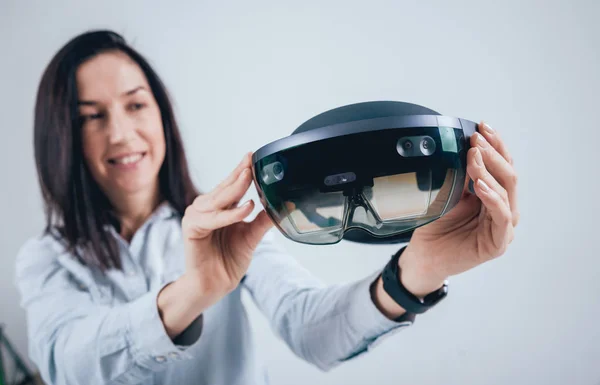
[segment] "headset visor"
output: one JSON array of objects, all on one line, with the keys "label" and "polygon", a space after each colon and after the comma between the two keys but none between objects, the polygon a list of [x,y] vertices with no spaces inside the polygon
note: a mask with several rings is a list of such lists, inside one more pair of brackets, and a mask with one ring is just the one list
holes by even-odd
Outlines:
[{"label": "headset visor", "polygon": [[371,130],[356,130],[357,132],[312,141],[279,149],[257,159],[255,153],[254,178],[263,206],[282,233],[294,241],[311,244],[331,244],[340,241],[348,229],[359,228],[378,237],[388,237],[411,230],[435,220],[451,209],[460,199],[465,181],[467,139],[461,128],[436,125],[432,127],[408,127]]}]

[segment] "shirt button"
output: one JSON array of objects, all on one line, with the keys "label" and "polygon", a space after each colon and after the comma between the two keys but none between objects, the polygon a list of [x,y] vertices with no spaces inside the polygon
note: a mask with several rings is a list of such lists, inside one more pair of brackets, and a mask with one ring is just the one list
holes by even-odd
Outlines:
[{"label": "shirt button", "polygon": [[169,355],[170,358],[177,359],[179,356],[180,355],[176,352],[170,352]]},{"label": "shirt button", "polygon": [[162,356],[156,356],[155,359],[155,361],[161,363],[166,361],[166,357]]}]

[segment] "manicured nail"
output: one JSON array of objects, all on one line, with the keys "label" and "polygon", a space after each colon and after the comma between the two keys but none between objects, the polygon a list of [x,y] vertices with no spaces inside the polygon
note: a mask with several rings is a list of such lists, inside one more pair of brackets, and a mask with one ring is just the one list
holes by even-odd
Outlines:
[{"label": "manicured nail", "polygon": [[485,138],[481,134],[477,133],[476,144],[481,148],[487,148],[488,144],[488,143]]},{"label": "manicured nail", "polygon": [[484,192],[488,193],[490,190],[489,186],[481,179],[478,179],[477,183],[479,188],[483,190]]},{"label": "manicured nail", "polygon": [[494,134],[495,132],[495,131],[491,126],[486,123],[484,123],[484,128],[488,134]]},{"label": "manicured nail", "polygon": [[481,167],[483,166],[483,161],[482,157],[481,152],[480,150],[476,148],[475,153],[475,160],[478,166]]},{"label": "manicured nail", "polygon": [[243,179],[247,176],[248,172],[249,172],[247,168],[245,168],[240,174],[239,179]]}]

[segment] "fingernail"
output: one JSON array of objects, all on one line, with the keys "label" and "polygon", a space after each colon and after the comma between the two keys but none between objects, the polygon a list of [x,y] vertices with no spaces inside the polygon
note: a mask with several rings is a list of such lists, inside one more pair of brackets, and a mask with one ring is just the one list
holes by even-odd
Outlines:
[{"label": "fingernail", "polygon": [[477,136],[476,141],[477,145],[481,148],[486,148],[488,145],[488,143],[484,137],[484,136],[478,133]]},{"label": "fingernail", "polygon": [[240,174],[239,179],[242,179],[246,177],[248,173],[249,172],[247,168],[245,168]]},{"label": "fingernail", "polygon": [[491,126],[486,123],[484,123],[484,129],[485,129],[487,133],[492,134],[494,134],[495,131]]},{"label": "fingernail", "polygon": [[480,167],[484,166],[483,165],[483,161],[482,157],[481,152],[480,150],[476,148],[475,153],[475,158],[476,164]]},{"label": "fingernail", "polygon": [[478,179],[477,183],[479,188],[485,192],[488,193],[490,191],[489,187],[482,179]]},{"label": "fingernail", "polygon": [[246,207],[251,204],[252,200],[253,199],[251,199],[247,201],[240,207]]}]

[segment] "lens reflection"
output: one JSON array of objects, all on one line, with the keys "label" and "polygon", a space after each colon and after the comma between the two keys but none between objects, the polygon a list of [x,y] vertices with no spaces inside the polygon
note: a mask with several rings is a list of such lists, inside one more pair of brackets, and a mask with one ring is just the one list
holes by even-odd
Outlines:
[{"label": "lens reflection", "polygon": [[345,198],[342,193],[322,193],[316,192],[293,200],[285,202],[286,216],[298,233],[306,233],[318,231],[325,229],[337,228],[341,228],[344,212]]},{"label": "lens reflection", "polygon": [[419,188],[419,182],[421,182],[421,187],[427,187],[431,186],[431,173],[429,172],[418,181],[417,173],[409,173],[375,178],[372,190],[372,197],[371,202],[378,214],[384,220],[388,220],[405,219],[425,214],[429,206],[431,199],[431,189],[427,188],[423,190]]}]

